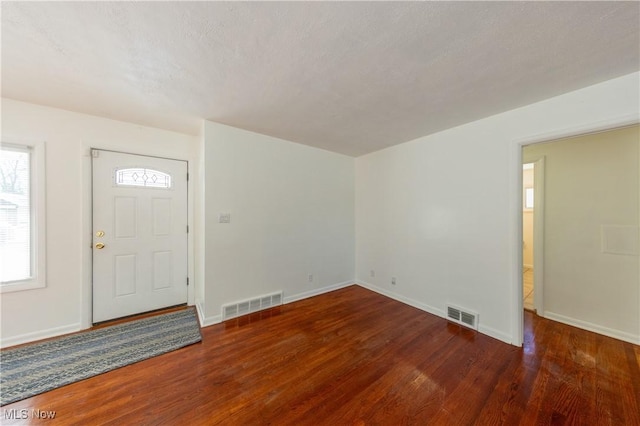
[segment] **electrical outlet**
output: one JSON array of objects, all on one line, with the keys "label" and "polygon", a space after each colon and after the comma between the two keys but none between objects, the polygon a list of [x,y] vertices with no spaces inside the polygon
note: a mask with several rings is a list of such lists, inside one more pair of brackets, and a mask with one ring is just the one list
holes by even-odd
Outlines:
[{"label": "electrical outlet", "polygon": [[309,274],[308,277],[308,282],[311,283],[313,282],[313,274]]},{"label": "electrical outlet", "polygon": [[372,270],[370,272],[370,277],[375,277],[375,272],[376,271]]},{"label": "electrical outlet", "polygon": [[391,283],[392,285],[396,285],[396,277],[392,277],[391,279]]}]

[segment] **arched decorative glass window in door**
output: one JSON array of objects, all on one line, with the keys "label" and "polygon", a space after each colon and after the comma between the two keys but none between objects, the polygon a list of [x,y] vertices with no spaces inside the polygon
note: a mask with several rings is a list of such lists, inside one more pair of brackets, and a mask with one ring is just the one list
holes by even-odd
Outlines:
[{"label": "arched decorative glass window in door", "polygon": [[115,186],[127,186],[142,187],[166,189],[170,189],[172,185],[171,175],[160,171],[141,167],[136,167],[132,168],[115,169]]}]

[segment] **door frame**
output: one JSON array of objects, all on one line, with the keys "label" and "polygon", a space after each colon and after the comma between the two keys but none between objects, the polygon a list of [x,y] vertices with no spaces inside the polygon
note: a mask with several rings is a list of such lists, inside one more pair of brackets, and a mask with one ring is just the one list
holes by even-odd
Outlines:
[{"label": "door frame", "polygon": [[523,155],[523,164],[528,163],[533,163],[534,183],[533,233],[534,249],[533,247],[534,291],[534,305],[537,315],[544,317],[544,223],[544,208],[545,196],[544,192],[545,186],[545,157],[541,156],[527,157]]},{"label": "door frame", "polygon": [[164,149],[160,146],[156,147],[146,146],[142,143],[140,144],[143,149],[131,149],[131,141],[125,141],[114,143],[110,141],[99,143],[92,141],[82,141],[83,160],[82,165],[82,220],[81,224],[82,230],[82,274],[81,315],[79,329],[86,329],[92,327],[92,311],[93,291],[92,287],[93,267],[92,259],[93,249],[93,229],[92,164],[91,150],[95,149],[137,155],[183,161],[187,162],[187,171],[190,177],[187,184],[187,220],[190,231],[187,237],[187,254],[189,285],[187,291],[187,305],[192,306],[195,302],[194,255],[194,187],[191,178],[194,174],[191,166],[196,163],[189,149],[181,149],[177,146],[173,149]]},{"label": "door frame", "polygon": [[512,304],[511,315],[512,344],[516,346],[522,346],[524,338],[523,278],[522,273],[523,252],[522,241],[523,230],[522,199],[523,178],[522,169],[523,160],[522,148],[527,145],[549,142],[560,139],[602,132],[619,128],[640,124],[640,117],[635,113],[614,117],[604,120],[571,127],[560,128],[554,131],[514,140],[511,151],[509,168],[511,176],[512,188],[511,217],[516,219],[512,222],[512,252],[510,277],[512,277]]}]

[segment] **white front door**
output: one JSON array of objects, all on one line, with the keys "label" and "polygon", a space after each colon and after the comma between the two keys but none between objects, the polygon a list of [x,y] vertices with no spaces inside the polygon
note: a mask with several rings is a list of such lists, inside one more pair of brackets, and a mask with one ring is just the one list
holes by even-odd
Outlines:
[{"label": "white front door", "polygon": [[187,263],[187,162],[181,161],[92,149],[93,207],[93,323],[179,304],[187,303],[188,268]]}]

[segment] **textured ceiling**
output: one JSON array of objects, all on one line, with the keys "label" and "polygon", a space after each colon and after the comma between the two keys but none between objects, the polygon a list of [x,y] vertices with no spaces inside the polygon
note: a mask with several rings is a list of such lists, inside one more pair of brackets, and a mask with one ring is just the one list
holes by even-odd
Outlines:
[{"label": "textured ceiling", "polygon": [[202,118],[353,156],[359,155],[640,70],[640,2],[156,2],[2,2],[2,95],[9,98],[193,134],[199,131]]}]

